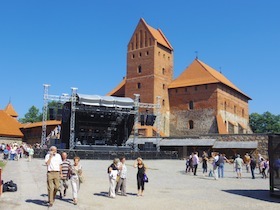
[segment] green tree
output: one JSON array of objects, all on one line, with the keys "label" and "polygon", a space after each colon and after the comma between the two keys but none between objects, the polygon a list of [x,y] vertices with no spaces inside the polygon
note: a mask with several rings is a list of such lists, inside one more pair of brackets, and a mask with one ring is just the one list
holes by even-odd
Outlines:
[{"label": "green tree", "polygon": [[250,120],[250,124],[251,128],[254,133],[280,133],[280,115],[274,115],[269,112],[266,112],[262,114],[254,113],[250,114],[249,118]]},{"label": "green tree", "polygon": [[31,123],[38,122],[42,120],[41,116],[40,118],[41,114],[39,113],[39,109],[34,106],[32,106],[25,115],[24,118],[20,118],[19,121],[22,123],[26,123],[30,122]]},{"label": "green tree", "polygon": [[[42,113],[39,112],[39,109],[34,106],[32,106],[25,115],[24,118],[21,118],[20,117],[19,122],[23,123],[27,123],[29,122],[31,123],[38,122],[42,121],[43,117],[43,110],[42,108]],[[48,103],[48,108],[53,108],[55,113],[57,113],[58,109],[61,108],[62,108],[62,104],[60,102],[52,101]],[[49,109],[48,111],[47,120],[49,120],[50,119],[49,114]]]}]

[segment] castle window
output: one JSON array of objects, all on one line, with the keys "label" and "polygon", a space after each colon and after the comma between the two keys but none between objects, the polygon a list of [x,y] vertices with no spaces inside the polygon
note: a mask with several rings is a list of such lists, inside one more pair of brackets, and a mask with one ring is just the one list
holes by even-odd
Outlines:
[{"label": "castle window", "polygon": [[163,58],[165,58],[165,54],[163,54]]},{"label": "castle window", "polygon": [[134,50],[134,45],[132,41],[131,44],[131,50]]},{"label": "castle window", "polygon": [[227,104],[225,100],[224,105],[224,109],[226,112],[227,106]]},{"label": "castle window", "polygon": [[192,110],[194,109],[194,103],[195,102],[191,101],[189,103],[189,109]]},{"label": "castle window", "polygon": [[135,57],[134,53],[133,55],[132,53],[131,58],[134,59]]},{"label": "castle window", "polygon": [[199,90],[198,89],[197,85],[196,87],[195,85],[195,91]]},{"label": "castle window", "polygon": [[160,52],[158,52],[158,56],[160,56]]},{"label": "castle window", "polygon": [[137,70],[139,74],[142,73],[142,68],[140,64],[137,69]]},{"label": "castle window", "polygon": [[142,55],[141,51],[139,54],[139,57],[143,56]]},{"label": "castle window", "polygon": [[140,48],[142,48],[142,44],[143,34],[141,29],[140,32],[140,36],[139,34],[140,40]]},{"label": "castle window", "polygon": [[162,73],[164,76],[165,72],[165,68],[162,68]]},{"label": "castle window", "polygon": [[138,49],[138,34],[136,34],[136,49]]},{"label": "castle window", "polygon": [[186,88],[188,87],[185,87],[185,91],[186,93],[188,89]]},{"label": "castle window", "polygon": [[147,40],[147,31],[144,32],[145,40],[145,46],[146,48],[148,43]]},{"label": "castle window", "polygon": [[162,106],[166,105],[165,104],[165,100],[163,98],[162,102]]},{"label": "castle window", "polygon": [[163,89],[165,89],[165,84],[163,84]]},{"label": "castle window", "polygon": [[170,60],[170,56],[168,56],[168,60]]},{"label": "castle window", "polygon": [[189,129],[193,129],[194,127],[194,122],[191,120],[189,120]]},{"label": "castle window", "polygon": [[177,87],[175,90],[176,94],[178,91]]},{"label": "castle window", "polygon": [[208,85],[206,83],[205,87],[206,91],[208,89]]},{"label": "castle window", "polygon": [[141,89],[141,83],[137,83],[137,88],[140,89]]},{"label": "castle window", "polygon": [[242,109],[242,117],[244,117],[245,113],[244,114],[244,109]]},{"label": "castle window", "polygon": [[146,56],[149,55],[149,51],[146,51]]},{"label": "castle window", "polygon": [[237,111],[237,107],[235,106],[234,106],[234,113],[235,115]]}]

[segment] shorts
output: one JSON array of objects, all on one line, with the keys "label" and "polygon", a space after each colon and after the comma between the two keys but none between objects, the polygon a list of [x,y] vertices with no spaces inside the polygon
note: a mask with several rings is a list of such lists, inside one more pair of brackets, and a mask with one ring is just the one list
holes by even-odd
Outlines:
[{"label": "shorts", "polygon": [[236,172],[239,173],[243,172],[242,171],[242,168],[236,168]]}]

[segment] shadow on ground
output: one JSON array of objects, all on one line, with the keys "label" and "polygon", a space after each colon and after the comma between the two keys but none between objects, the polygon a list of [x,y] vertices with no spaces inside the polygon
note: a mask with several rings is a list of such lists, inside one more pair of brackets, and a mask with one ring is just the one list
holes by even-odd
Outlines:
[{"label": "shadow on ground", "polygon": [[233,194],[247,197],[251,198],[268,202],[279,203],[280,203],[280,199],[278,198],[271,197],[270,194],[269,190],[223,190],[221,191]]},{"label": "shadow on ground", "polygon": [[45,200],[33,199],[27,199],[26,201],[27,203],[31,203],[43,206],[47,206],[47,202]]},{"label": "shadow on ground", "polygon": [[94,193],[95,196],[108,197],[108,192],[101,192],[99,193]]},{"label": "shadow on ground", "polygon": [[[92,195],[98,196],[110,198],[108,196],[108,192],[101,192],[99,193],[95,193]],[[135,193],[127,193],[127,195],[132,196],[137,196],[137,194]],[[118,196],[120,196],[120,194],[115,194]]]}]

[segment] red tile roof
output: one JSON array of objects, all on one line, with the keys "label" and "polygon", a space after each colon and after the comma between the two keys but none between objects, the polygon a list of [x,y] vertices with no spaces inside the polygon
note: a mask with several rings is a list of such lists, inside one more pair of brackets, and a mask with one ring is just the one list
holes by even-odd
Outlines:
[{"label": "red tile roof", "polygon": [[126,78],[124,78],[118,85],[118,86],[113,89],[113,90],[106,94],[108,96],[112,96],[118,93],[123,93],[124,97],[125,95],[125,90],[124,90],[126,82]]},{"label": "red tile roof", "polygon": [[170,43],[167,39],[163,33],[160,29],[156,29],[147,24],[145,20],[142,18],[139,20],[142,21],[149,31],[155,40],[157,40],[157,42],[171,50],[173,50],[173,48]]},{"label": "red tile roof", "polygon": [[173,80],[169,87],[170,88],[186,87],[191,86],[207,84],[216,83],[221,83],[235,90],[240,93],[246,97],[250,100],[251,98],[245,94],[223,75],[219,72],[201,61],[197,59],[195,59],[191,65],[185,69],[185,70],[177,79]]},{"label": "red tile roof", "polygon": [[4,110],[6,111],[6,114],[7,112],[10,116],[14,117],[18,117],[18,115],[11,103],[9,103]]},{"label": "red tile roof", "polygon": [[4,110],[0,110],[0,136],[15,137],[23,137],[23,133],[20,130],[21,124],[14,118],[5,111]]},{"label": "red tile roof", "polygon": [[[42,127],[42,122],[40,121],[41,122],[28,123],[22,124],[21,128],[25,129],[37,127]],[[46,120],[46,124],[47,126],[54,125],[61,125],[61,121],[55,120],[48,120],[47,122]]]}]

